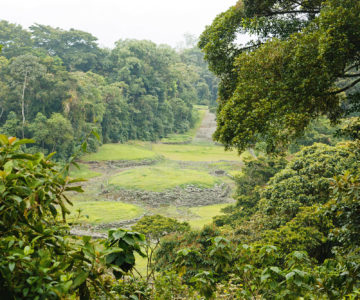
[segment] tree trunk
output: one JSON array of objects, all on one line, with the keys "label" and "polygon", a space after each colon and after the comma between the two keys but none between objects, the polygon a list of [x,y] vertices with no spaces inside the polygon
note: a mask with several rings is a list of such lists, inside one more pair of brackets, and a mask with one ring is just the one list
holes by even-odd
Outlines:
[{"label": "tree trunk", "polygon": [[79,296],[80,300],[90,300],[90,292],[86,284],[86,281],[84,281],[79,287]]},{"label": "tree trunk", "polygon": [[25,75],[23,86],[21,102],[22,116],[22,138],[24,138],[24,128],[26,119],[25,118],[25,103],[24,98],[25,92],[27,81],[28,70],[27,72],[26,70]]}]

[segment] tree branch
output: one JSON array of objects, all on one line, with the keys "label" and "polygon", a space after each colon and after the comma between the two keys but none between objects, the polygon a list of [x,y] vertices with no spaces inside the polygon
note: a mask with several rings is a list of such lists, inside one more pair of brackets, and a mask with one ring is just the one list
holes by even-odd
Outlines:
[{"label": "tree branch", "polygon": [[257,44],[244,47],[243,47],[238,50],[243,51],[244,51],[254,48],[256,48],[262,45],[264,43],[259,42],[261,43],[257,43]]},{"label": "tree branch", "polygon": [[294,14],[305,14],[303,13],[315,14],[320,12],[320,10],[294,10],[290,11],[275,11],[268,14],[264,15],[266,17],[276,15]]},{"label": "tree branch", "polygon": [[355,73],[357,74],[345,74],[340,77],[344,78],[347,78],[356,77],[360,76],[360,73]]},{"label": "tree branch", "polygon": [[131,271],[135,271],[140,277],[140,278],[144,278],[143,277],[139,271],[134,267],[133,267]]},{"label": "tree branch", "polygon": [[345,91],[356,85],[359,81],[360,83],[360,78],[358,78],[358,79],[354,81],[349,85],[343,88],[329,93],[330,95],[334,95]]},{"label": "tree branch", "polygon": [[345,70],[344,73],[348,72],[349,71],[352,69],[360,66],[360,64],[355,64],[353,65],[349,67],[347,67],[349,68]]}]

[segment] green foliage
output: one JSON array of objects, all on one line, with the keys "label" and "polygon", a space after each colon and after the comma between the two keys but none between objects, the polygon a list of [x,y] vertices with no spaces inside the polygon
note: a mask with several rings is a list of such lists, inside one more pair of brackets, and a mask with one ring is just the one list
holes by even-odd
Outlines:
[{"label": "green foliage", "polygon": [[183,223],[177,221],[177,220],[169,218],[159,215],[155,215],[151,216],[145,216],[137,222],[135,226],[131,228],[145,235],[148,241],[160,241],[160,238],[164,236],[175,232],[182,233],[190,230],[189,224],[185,222]]},{"label": "green foliage", "polygon": [[237,202],[235,207],[232,206],[224,209],[226,216],[218,216],[214,219],[217,226],[229,225],[233,226],[243,217],[250,216],[255,212],[263,190],[269,179],[285,167],[286,161],[282,156],[281,158],[262,156],[256,157],[258,158],[250,157],[244,159],[244,165],[241,170],[240,174],[235,176],[236,187],[235,198]]},{"label": "green foliage", "polygon": [[12,24],[5,20],[1,20],[0,25],[0,44],[2,45],[1,54],[5,56],[8,60],[9,58],[25,54],[29,51],[32,45],[31,37],[30,33],[24,30],[21,26],[16,24]]},{"label": "green foliage", "polygon": [[344,172],[348,169],[355,168],[358,162],[359,150],[354,143],[347,143],[343,144],[339,144],[335,147],[319,144],[303,148],[285,168],[274,176],[269,182],[262,195],[262,199],[260,205],[262,211],[267,215],[271,216],[271,221],[266,225],[274,228],[292,219],[298,212],[301,206],[310,206],[316,204],[322,204],[328,202],[330,195],[330,184],[331,178]]},{"label": "green foliage", "polygon": [[319,262],[323,262],[326,258],[333,257],[331,252],[333,243],[328,238],[329,234],[334,228],[332,219],[326,216],[323,207],[319,205],[313,205],[309,207],[302,208],[298,214],[289,222],[275,230],[266,230],[262,235],[261,243],[265,243],[275,245],[283,253],[290,253],[294,251],[306,251],[310,257],[317,259]]},{"label": "green foliage", "polygon": [[359,242],[360,238],[359,233],[360,220],[359,215],[359,208],[360,210],[359,201],[360,198],[359,189],[360,184],[359,179],[359,173],[357,169],[345,172],[345,174],[340,176],[335,177],[332,183],[333,201],[328,203],[328,214],[333,220],[335,228],[331,233],[331,238],[345,247],[351,247]]},{"label": "green foliage", "polygon": [[102,287],[100,275],[102,271],[97,266],[98,258],[89,239],[84,239],[75,243],[73,239],[67,236],[68,227],[57,219],[58,209],[62,212],[63,219],[69,211],[66,207],[67,198],[63,191],[83,191],[79,186],[67,186],[77,181],[71,180],[53,163],[41,153],[33,154],[25,154],[19,148],[32,140],[18,140],[0,134],[0,172],[1,176],[0,187],[1,196],[0,223],[1,240],[0,247],[1,256],[0,263],[0,293],[10,299],[38,299],[43,298],[58,299],[67,294],[72,294],[88,281],[96,287]]},{"label": "green foliage", "polygon": [[[215,262],[210,256],[209,253],[211,250],[216,248],[216,246],[212,247],[216,242],[211,239],[220,234],[219,230],[209,226],[205,226],[201,231],[191,231],[187,232],[182,235],[170,235],[161,240],[160,246],[155,253],[156,268],[160,271],[175,270],[183,277],[184,282],[190,283],[191,278],[197,274],[198,270],[210,271]],[[215,257],[215,251],[213,255]],[[225,260],[224,263],[228,263]]]},{"label": "green foliage", "polygon": [[213,293],[216,286],[214,285],[215,281],[213,278],[213,276],[212,272],[205,271],[201,271],[195,275],[191,281],[195,284],[195,289],[200,292],[199,293],[200,295],[206,297],[204,298],[208,299],[212,298]]},{"label": "green foliage", "polygon": [[[143,255],[140,250],[140,246],[144,241],[144,236],[138,233],[125,231],[120,229],[110,231],[108,239],[100,246],[89,237],[78,238],[70,235],[66,219],[69,210],[66,206],[71,203],[64,192],[82,192],[82,187],[74,185],[81,180],[71,178],[67,176],[69,164],[62,168],[50,161],[50,156],[46,157],[41,153],[31,154],[24,153],[21,149],[24,145],[34,141],[0,135],[0,254],[0,294],[7,299],[59,299],[70,298],[91,299],[110,296],[110,283],[112,279],[108,271],[112,270],[116,276],[120,276],[132,270],[135,263],[134,252]],[[61,211],[62,221],[57,215]]]},{"label": "green foliage", "polygon": [[204,59],[204,55],[197,46],[191,48],[182,50],[180,53],[181,61],[195,69],[196,73],[199,74],[197,79],[195,83],[195,87],[197,95],[198,104],[207,105],[211,107],[216,106],[217,92],[218,79],[208,70],[208,66]]},{"label": "green foliage", "polygon": [[194,292],[192,288],[182,282],[181,277],[175,272],[168,271],[156,277],[155,286],[155,290],[153,295],[154,299],[159,300],[169,300],[173,299],[175,295],[180,298],[187,299],[193,296]]},{"label": "green foliage", "polygon": [[[151,294],[152,296],[152,291],[147,281],[134,277],[128,277],[130,278],[119,279],[112,287],[113,294],[120,296],[120,299],[139,299],[143,300],[152,299]],[[164,299],[166,298],[161,298]]]},{"label": "green foliage", "polygon": [[[359,252],[359,176],[358,171],[359,145],[357,141],[338,144],[336,147],[322,144],[305,147],[285,164],[285,160],[264,158],[246,161],[239,187],[239,191],[244,194],[256,193],[260,201],[244,214],[231,207],[225,210],[232,219],[216,219],[232,225],[235,229],[224,226],[222,231],[205,229],[199,233],[192,232],[179,236],[168,237],[162,240],[161,246],[156,254],[156,261],[159,269],[163,271],[167,269],[175,270],[181,277],[181,283],[195,287],[195,290],[205,297],[225,297],[241,299],[267,298],[272,299],[341,299],[345,297],[356,299],[360,287],[359,274],[360,267]],[[248,245],[242,244],[244,240],[249,241]],[[253,186],[260,188],[254,191]]]},{"label": "green foliage", "polygon": [[[296,140],[295,142],[290,145],[289,150],[292,154],[300,151],[301,146],[310,146],[316,143],[321,143],[330,145],[335,146],[339,142],[344,139],[339,136],[338,132],[341,126],[331,126],[329,120],[324,118],[319,118],[319,119],[312,121],[309,126],[304,132],[304,135]],[[349,122],[348,119],[345,119],[342,126]]]},{"label": "green foliage", "polygon": [[263,157],[251,158],[244,160],[244,166],[241,171],[243,173],[235,178],[237,188],[236,192],[237,198],[237,206],[242,206],[245,210],[250,209],[256,205],[260,198],[259,191],[269,180],[272,177],[282,169],[286,166],[286,160],[283,158],[277,158]]},{"label": "green foliage", "polygon": [[168,134],[166,138],[162,138],[160,142],[167,144],[186,144],[191,142],[195,136],[198,129],[201,124],[207,110],[201,109],[201,106],[195,106],[195,109],[199,109],[195,112],[197,113],[196,118],[193,118],[196,120],[193,128],[182,134]]},{"label": "green foliage", "polygon": [[61,29],[37,24],[30,27],[33,45],[41,51],[46,53],[47,55],[58,56],[63,62],[67,69],[72,71],[76,70],[87,71],[96,69],[98,63],[99,55],[102,54],[96,42],[97,38],[88,33],[73,29],[66,31]]},{"label": "green foliage", "polygon": [[105,243],[105,248],[112,249],[114,246],[118,248],[106,255],[106,263],[112,265],[113,265],[113,273],[117,279],[121,278],[127,273],[132,270],[135,264],[135,252],[142,256],[146,256],[142,252],[140,246],[145,242],[145,238],[141,233],[127,231],[119,228],[120,229],[113,229],[109,230],[108,234],[108,238]]},{"label": "green foliage", "polygon": [[151,216],[145,216],[138,221],[136,225],[131,228],[145,235],[146,238],[146,242],[144,246],[145,251],[147,260],[146,273],[146,280],[149,281],[151,277],[155,281],[155,271],[153,257],[154,259],[154,254],[160,243],[160,238],[170,234],[177,233],[182,233],[190,231],[190,227],[188,223],[185,222],[181,223],[174,219],[169,218],[158,215]]},{"label": "green foliage", "polygon": [[[235,148],[242,151],[260,141],[266,143],[268,152],[281,150],[291,141],[298,138],[311,121],[322,115],[327,115],[333,123],[343,115],[341,105],[346,97],[342,92],[347,91],[349,96],[355,92],[350,89],[359,82],[359,76],[355,70],[359,63],[359,41],[357,31],[360,27],[358,18],[360,9],[359,2],[348,0],[329,0],[327,1],[242,1],[217,17],[201,36],[199,44],[203,51],[211,69],[220,77],[219,94],[220,100],[217,119],[218,127],[214,137],[228,148]],[[246,46],[236,45],[237,32],[255,34],[259,37],[257,41],[252,41]],[[351,78],[350,83],[337,87],[339,78]]]},{"label": "green foliage", "polygon": [[[96,38],[88,33],[74,29],[66,30],[37,24],[30,27],[30,32],[17,25],[1,20],[0,27],[0,41],[4,46],[3,55],[0,59],[0,127],[3,133],[35,139],[36,143],[28,152],[33,153],[39,151],[47,153],[56,151],[55,158],[59,160],[66,160],[80,143],[89,131],[95,129],[101,136],[100,142],[91,137],[88,139],[89,151],[95,152],[101,143],[121,143],[133,139],[155,141],[172,134],[184,134],[195,125],[196,115],[193,110],[193,104],[199,101],[213,101],[216,94],[216,78],[207,71],[198,48],[179,54],[169,47],[159,46],[149,41],[138,41],[132,40],[118,41],[115,48],[111,50],[99,48]],[[64,130],[59,137],[59,127]]]}]

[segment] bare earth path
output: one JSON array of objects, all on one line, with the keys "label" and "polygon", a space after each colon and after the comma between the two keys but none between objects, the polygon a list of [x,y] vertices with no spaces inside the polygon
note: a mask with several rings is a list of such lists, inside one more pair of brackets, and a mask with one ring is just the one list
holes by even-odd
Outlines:
[{"label": "bare earth path", "polygon": [[194,142],[204,142],[213,143],[212,136],[216,129],[216,121],[215,114],[212,113],[207,110],[202,122],[193,141]]}]

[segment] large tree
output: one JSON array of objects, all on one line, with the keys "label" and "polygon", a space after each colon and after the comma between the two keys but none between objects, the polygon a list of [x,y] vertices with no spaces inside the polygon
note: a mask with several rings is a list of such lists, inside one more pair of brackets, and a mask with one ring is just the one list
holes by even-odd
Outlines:
[{"label": "large tree", "polygon": [[14,90],[17,90],[19,95],[21,104],[22,124],[22,137],[24,137],[24,126],[25,126],[27,111],[26,113],[27,107],[26,94],[29,90],[33,89],[33,84],[35,80],[44,75],[46,71],[43,65],[40,64],[38,58],[32,55],[27,54],[16,57],[11,63],[9,67],[13,79],[12,84]]},{"label": "large tree", "polygon": [[45,50],[47,55],[60,57],[68,70],[73,71],[80,70],[85,72],[96,68],[97,60],[100,54],[100,50],[97,44],[97,38],[88,33],[79,30],[71,29],[67,31],[59,28],[54,28],[53,27],[37,24],[31,26],[30,29],[32,34],[32,38],[35,48]]},{"label": "large tree", "polygon": [[23,55],[27,53],[31,50],[33,43],[31,39],[31,34],[20,26],[21,25],[14,24],[4,20],[0,20],[0,45],[2,45],[1,55],[9,59],[16,56]]},{"label": "large tree", "polygon": [[[334,122],[344,114],[344,102],[347,98],[355,104],[359,102],[359,94],[355,87],[360,81],[360,73],[356,72],[360,64],[360,2],[351,0],[316,0],[312,1],[276,0],[240,0],[237,4],[224,13],[220,14],[202,34],[199,45],[203,50],[210,67],[220,78],[219,94],[218,127],[214,137],[228,148],[234,147],[241,151],[259,141],[266,141],[268,152],[287,144],[288,141],[299,136],[311,121],[320,115],[326,115]],[[251,34],[256,37],[245,45],[238,45],[239,32]]]}]

